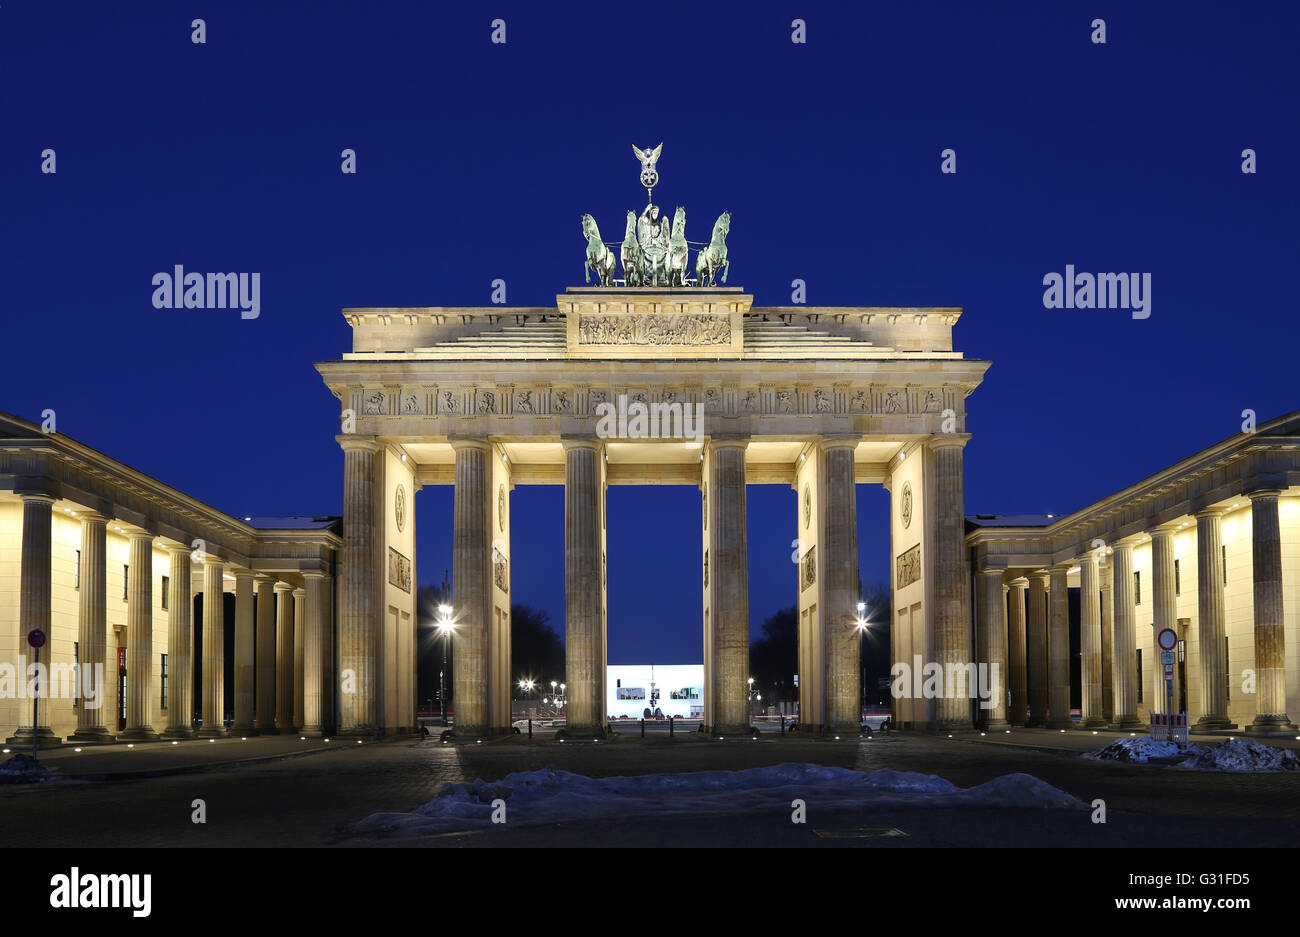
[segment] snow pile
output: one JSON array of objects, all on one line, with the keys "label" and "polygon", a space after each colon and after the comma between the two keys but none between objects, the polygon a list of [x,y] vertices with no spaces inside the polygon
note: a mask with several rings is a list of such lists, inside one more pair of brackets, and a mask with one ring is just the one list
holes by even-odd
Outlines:
[{"label": "snow pile", "polygon": [[1200,750],[1177,766],[1183,769],[1236,772],[1275,772],[1300,770],[1300,756],[1293,750],[1266,745],[1256,741],[1233,737],[1215,746],[1195,746]]},{"label": "snow pile", "polygon": [[664,814],[726,814],[789,811],[792,799],[800,798],[816,809],[862,808],[880,805],[1003,806],[1047,808],[1083,808],[1081,801],[1025,773],[1007,775],[965,790],[937,776],[883,769],[870,773],[809,764],[790,763],[738,771],[711,771],[594,779],[553,768],[513,774],[498,782],[447,783],[438,797],[408,813],[378,813],[365,818],[355,827],[358,832],[422,835],[490,827],[494,800],[504,800],[511,826]]},{"label": "snow pile", "polygon": [[1185,749],[1170,741],[1158,741],[1145,736],[1139,736],[1119,739],[1090,754],[1084,756],[1090,759],[1131,763],[1146,763],[1154,759],[1166,759],[1184,757],[1193,745]]},{"label": "snow pile", "polygon": [[1148,763],[1152,761],[1168,761],[1178,768],[1190,770],[1240,772],[1276,772],[1300,770],[1300,758],[1295,751],[1266,745],[1256,741],[1231,737],[1219,744],[1209,745],[1193,742],[1183,748],[1172,742],[1153,740],[1147,737],[1131,737],[1117,740],[1084,757],[1098,760],[1137,763]]},{"label": "snow pile", "polygon": [[39,764],[32,756],[25,754],[16,754],[0,764],[0,784],[9,783],[28,783],[45,781],[53,778],[58,773],[43,765]]}]

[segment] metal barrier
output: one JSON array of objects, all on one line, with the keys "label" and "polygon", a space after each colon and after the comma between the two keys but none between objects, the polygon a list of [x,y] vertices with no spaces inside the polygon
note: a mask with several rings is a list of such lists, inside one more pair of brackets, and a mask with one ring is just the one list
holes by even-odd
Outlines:
[{"label": "metal barrier", "polygon": [[1189,745],[1189,718],[1187,712],[1171,713],[1159,713],[1149,712],[1150,720],[1149,732],[1151,740],[1164,741],[1173,741],[1181,746]]}]

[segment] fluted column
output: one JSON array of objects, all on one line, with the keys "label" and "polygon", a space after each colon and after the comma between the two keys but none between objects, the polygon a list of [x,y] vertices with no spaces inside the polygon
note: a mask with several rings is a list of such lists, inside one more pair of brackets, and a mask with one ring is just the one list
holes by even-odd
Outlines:
[{"label": "fluted column", "polygon": [[1256,697],[1257,713],[1253,723],[1245,729],[1251,735],[1271,735],[1295,728],[1286,713],[1286,688],[1282,570],[1278,489],[1250,492],[1252,508],[1252,563],[1254,592]]},{"label": "fluted column", "polygon": [[[454,611],[452,708],[454,712],[454,733],[457,737],[476,738],[490,735],[489,635],[492,624],[491,503],[489,492],[491,482],[490,445],[483,439],[454,439],[452,443],[455,453],[452,598]],[[571,670],[566,677],[569,687],[569,709],[573,706],[575,675]],[[566,620],[566,651],[572,651],[571,625]],[[569,712],[569,724],[573,725],[573,714]],[[570,497],[566,487],[566,507]]]},{"label": "fluted column", "polygon": [[603,457],[600,441],[593,439],[565,439],[565,563],[566,607],[565,640],[566,647],[567,717],[566,736],[603,736],[605,701],[600,697],[601,673],[605,666],[602,641],[602,611],[603,599],[601,541],[601,503],[604,496],[601,461]]},{"label": "fluted column", "polygon": [[304,588],[298,588],[293,591],[294,604],[293,657],[293,695],[292,718],[293,724],[300,732],[304,724],[304,684],[305,616],[306,594]]},{"label": "fluted column", "polygon": [[1081,708],[1082,726],[1089,728],[1097,728],[1108,724],[1104,715],[1102,699],[1102,654],[1101,597],[1098,562],[1095,556],[1090,553],[1080,559],[1081,585]]},{"label": "fluted column", "polygon": [[[710,541],[709,574],[712,644],[712,679],[706,678],[706,692],[711,695],[713,724],[705,730],[720,736],[735,736],[750,733],[749,698],[748,594],[745,454],[747,439],[711,438],[706,459]],[[856,642],[856,631],[843,614],[845,608],[856,609],[856,579],[851,597],[841,581],[829,581],[826,643],[828,680],[827,707],[835,706],[840,729],[857,732],[853,713],[857,704],[856,691],[848,685],[843,640],[850,632]],[[829,535],[839,538],[830,551],[857,552],[842,529]],[[853,504],[840,504],[843,510],[853,511]],[[838,662],[831,660],[833,654],[842,655]],[[851,471],[852,450],[847,452]],[[841,501],[852,496],[841,493]],[[846,634],[835,634],[841,626]],[[840,472],[834,474],[838,485]]]},{"label": "fluted column", "polygon": [[968,436],[933,436],[930,445],[933,456],[935,489],[933,503],[936,512],[933,574],[935,578],[935,645],[937,661],[945,674],[945,691],[935,702],[935,729],[948,730],[972,728],[969,687],[948,685],[948,674],[967,674],[967,665],[971,663],[969,589],[966,559],[963,472],[963,447]]},{"label": "fluted column", "polygon": [[152,675],[153,652],[152,647],[152,570],[153,548],[152,533],[133,529],[129,534],[128,606],[127,615],[128,645],[127,676],[127,726],[119,738],[136,741],[157,739],[158,735],[152,726],[153,710]]},{"label": "fluted column", "polygon": [[[36,656],[27,643],[27,636],[34,628],[43,631],[47,640],[38,657],[48,670],[53,646],[51,607],[52,591],[51,545],[52,541],[52,497],[44,492],[21,493],[23,505],[23,518],[19,596],[19,654],[32,664]],[[48,678],[40,683],[40,697],[33,729],[33,709],[30,699],[18,699],[18,728],[10,743],[31,746],[34,731],[40,747],[59,745],[62,739],[55,737],[49,725]],[[28,676],[24,673],[18,677],[26,682]]]},{"label": "fluted column", "polygon": [[1049,722],[1047,728],[1060,729],[1074,728],[1070,708],[1070,653],[1067,576],[1069,567],[1067,563],[1051,566],[1049,576],[1048,675]]},{"label": "fluted column", "polygon": [[322,685],[325,670],[324,651],[324,597],[325,575],[319,571],[303,572],[305,586],[303,590],[302,687],[303,714],[301,734],[311,737],[322,737],[325,725]]},{"label": "fluted column", "polygon": [[[81,550],[79,574],[78,642],[81,671],[79,677],[82,694],[77,711],[77,729],[69,739],[83,745],[114,740],[106,726],[106,710],[111,709],[115,683],[107,678],[106,645],[106,517],[93,511],[80,512],[81,528]],[[87,689],[98,695],[98,705],[92,707],[86,697]]]},{"label": "fluted column", "polygon": [[190,549],[184,546],[168,546],[170,564],[168,602],[168,716],[164,739],[189,739],[194,737],[193,720],[193,634],[192,555]]},{"label": "fluted column", "polygon": [[1222,542],[1222,518],[1225,508],[1212,507],[1196,513],[1197,527],[1198,638],[1200,654],[1203,712],[1196,724],[1198,729],[1208,730],[1237,728],[1229,719],[1227,708],[1227,676],[1224,643],[1226,628]]},{"label": "fluted column", "polygon": [[1102,714],[1106,725],[1113,725],[1115,712],[1113,675],[1114,671],[1114,616],[1112,559],[1106,558],[1098,566],[1100,597],[1101,635],[1101,682]]},{"label": "fluted column", "polygon": [[276,681],[276,625],[274,595],[275,580],[269,576],[261,574],[256,577],[256,724],[259,734],[279,734],[275,725]]},{"label": "fluted column", "polygon": [[1044,727],[1048,721],[1048,644],[1047,621],[1047,587],[1049,575],[1045,569],[1030,574],[1026,605],[1026,641],[1027,679],[1029,702],[1029,726]]},{"label": "fluted column", "polygon": [[224,564],[214,557],[204,556],[203,624],[202,637],[202,726],[198,734],[205,738],[215,738],[227,735],[224,725]]},{"label": "fluted column", "polygon": [[[987,669],[981,689],[981,720],[987,729],[1005,729],[1009,723],[1007,719],[1007,664],[1005,607],[1006,597],[1004,593],[1002,569],[984,569],[981,573],[981,596],[985,646],[982,656]],[[983,698],[985,691],[989,698]]]},{"label": "fluted column", "polygon": [[251,570],[240,569],[235,572],[235,588],[236,606],[235,613],[234,674],[234,722],[230,733],[243,736],[255,735],[257,731],[253,728],[255,671],[254,650],[254,610],[253,606],[254,574]]},{"label": "fluted column", "polygon": [[[341,734],[371,736],[378,733],[376,680],[381,602],[379,590],[382,577],[377,545],[381,538],[376,526],[382,519],[376,509],[376,486],[379,446],[372,438],[338,436],[345,455],[343,551],[341,567],[342,585],[340,628]],[[292,695],[281,701],[277,687],[277,705],[285,722],[292,720],[293,704]],[[292,641],[279,647],[280,658],[290,662],[289,683],[292,679],[293,645]]]},{"label": "fluted column", "polygon": [[295,617],[292,587],[286,583],[276,582],[274,588],[276,603],[277,634],[276,647],[276,685],[275,698],[276,706],[275,723],[278,734],[293,734],[296,728],[293,722],[293,688],[294,666],[292,649],[294,645],[294,621]]},{"label": "fluted column", "polygon": [[1028,693],[1026,657],[1026,591],[1030,582],[1024,577],[1018,577],[1009,583],[1008,651],[1009,665],[1008,677],[1011,703],[1007,721],[1016,726],[1024,726],[1027,721]]},{"label": "fluted column", "polygon": [[1147,720],[1139,718],[1137,708],[1136,643],[1136,614],[1133,575],[1133,545],[1124,541],[1114,545],[1111,559],[1113,571],[1114,655],[1113,677],[1115,708],[1112,726],[1126,730],[1143,728]]}]

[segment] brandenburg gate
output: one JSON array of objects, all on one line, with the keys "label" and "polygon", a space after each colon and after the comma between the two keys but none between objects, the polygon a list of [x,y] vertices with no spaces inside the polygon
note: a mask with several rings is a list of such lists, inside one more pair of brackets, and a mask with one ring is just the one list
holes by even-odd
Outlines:
[{"label": "brandenburg gate", "polygon": [[[973,660],[963,506],[964,403],[990,365],[953,350],[957,308],[757,306],[742,288],[725,286],[730,215],[723,212],[691,269],[682,208],[670,223],[652,202],[659,149],[637,151],[650,203],[639,217],[629,210],[622,246],[603,242],[592,216],[582,216],[589,270],[598,284],[568,288],[547,307],[385,307],[344,309],[354,337],[349,353],[316,366],[340,404],[345,486],[338,655],[341,731],[365,736],[414,728],[416,614],[414,493],[426,484],[454,486],[455,736],[475,739],[510,731],[511,492],[515,485],[563,485],[567,737],[599,737],[606,730],[606,489],[612,485],[694,485],[701,491],[699,578],[704,666],[704,731],[720,736],[749,734],[746,490],[750,484],[789,484],[797,493],[797,545],[789,583],[798,596],[800,726],[814,732],[858,731],[860,714],[856,484],[883,484],[891,493],[893,658],[964,666]],[[970,726],[970,699],[918,700],[899,721],[931,728]],[[613,277],[619,248],[624,276]]]}]

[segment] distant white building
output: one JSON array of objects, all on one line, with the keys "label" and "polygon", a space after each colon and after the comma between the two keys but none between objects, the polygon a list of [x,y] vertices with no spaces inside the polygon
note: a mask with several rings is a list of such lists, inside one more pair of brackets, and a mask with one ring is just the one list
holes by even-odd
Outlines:
[{"label": "distant white building", "polygon": [[607,712],[610,719],[658,717],[701,718],[703,714],[703,694],[704,664],[671,665],[647,665],[608,666],[607,671]]}]

